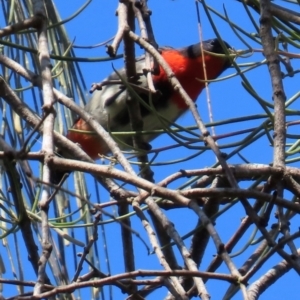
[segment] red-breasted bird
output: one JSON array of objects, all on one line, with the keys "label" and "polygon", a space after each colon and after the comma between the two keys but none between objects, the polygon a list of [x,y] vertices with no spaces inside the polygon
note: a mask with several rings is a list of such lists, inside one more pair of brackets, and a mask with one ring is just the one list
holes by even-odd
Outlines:
[{"label": "red-breasted bird", "polygon": [[[95,118],[103,127],[111,132],[121,132],[131,131],[129,117],[126,105],[126,86],[122,84],[110,84],[102,87],[102,89],[95,91],[91,99],[85,107],[85,110],[94,116]],[[205,83],[196,79],[204,80],[203,64],[200,44],[198,43],[190,46],[178,49],[167,47],[160,49],[162,56],[172,69],[175,75],[193,101],[196,101],[201,92],[205,88]],[[172,123],[187,110],[187,106],[178,93],[173,90],[163,69],[160,67],[159,75],[153,75],[153,82],[156,89],[160,92],[158,96],[152,97],[151,103],[154,107],[156,111],[150,110],[144,106],[140,105],[144,131],[160,129],[164,128],[157,116],[157,112]],[[96,159],[102,154],[107,154],[109,150],[105,143],[96,135],[80,132],[75,130],[92,131],[89,125],[82,119],[78,119],[68,133],[67,137],[75,143],[78,143],[82,148],[91,158]],[[218,39],[211,39],[203,42],[204,57],[205,61],[207,78],[209,80],[215,79],[226,69],[230,66],[230,59],[225,56],[217,56],[213,54],[224,54],[224,50],[221,45]],[[142,69],[145,68],[144,57],[136,61],[136,71],[139,78],[139,86],[145,88],[143,93],[140,88],[137,92],[146,104],[149,105],[149,91],[147,94],[147,81]],[[120,76],[125,79],[125,69],[123,68],[116,73],[112,73],[105,81],[120,81]],[[158,135],[144,135],[144,141],[149,142]],[[122,138],[122,142],[126,144],[131,144],[131,136],[126,138]],[[230,50],[230,46],[224,41],[225,46]]]}]

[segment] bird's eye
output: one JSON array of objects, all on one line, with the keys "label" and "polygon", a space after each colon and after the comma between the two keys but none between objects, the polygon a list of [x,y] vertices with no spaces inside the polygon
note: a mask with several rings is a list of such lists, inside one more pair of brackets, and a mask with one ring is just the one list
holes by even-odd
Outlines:
[{"label": "bird's eye", "polygon": [[216,39],[212,39],[211,41],[211,45],[214,46],[218,45],[219,43],[220,42]]}]

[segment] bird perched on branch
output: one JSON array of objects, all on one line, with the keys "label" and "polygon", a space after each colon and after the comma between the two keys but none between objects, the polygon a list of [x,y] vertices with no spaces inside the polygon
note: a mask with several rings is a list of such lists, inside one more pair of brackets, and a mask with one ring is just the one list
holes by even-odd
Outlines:
[{"label": "bird perched on branch", "polygon": [[[212,39],[203,42],[202,47],[204,51],[204,55],[202,55],[200,43],[178,49],[174,49],[169,47],[161,48],[160,51],[162,56],[171,68],[185,90],[192,100],[196,101],[201,92],[205,86],[204,80],[203,57],[205,62],[207,80],[211,80],[216,78],[226,69],[232,64],[228,56],[217,54],[224,54],[224,50],[218,39]],[[136,72],[139,77],[137,86],[132,88],[144,103],[140,103],[141,115],[143,119],[143,131],[162,129],[167,126],[166,121],[172,123],[185,112],[188,108],[181,96],[173,89],[164,70],[160,66],[159,75],[152,75],[154,86],[158,92],[150,96],[150,92],[147,85],[146,77],[143,72],[145,65],[144,57],[136,61]],[[120,78],[126,78],[125,70],[124,68],[112,74],[104,80],[105,84],[101,90],[96,90],[91,99],[85,107],[86,111],[93,115],[96,120],[109,132],[126,132],[131,131],[130,121],[126,104],[126,97],[128,97],[126,84],[122,83]],[[107,154],[109,150],[106,144],[96,134],[90,134],[93,130],[84,120],[78,119],[68,133],[67,137],[74,142],[79,144],[86,153],[94,159],[98,158],[100,154]],[[118,136],[116,141],[122,141],[118,144],[131,144],[131,137],[125,137]],[[149,142],[157,136],[157,134],[146,134],[143,138],[145,142]],[[164,126],[158,115],[162,116],[164,120]],[[228,44],[224,42],[225,47],[230,48]]]}]

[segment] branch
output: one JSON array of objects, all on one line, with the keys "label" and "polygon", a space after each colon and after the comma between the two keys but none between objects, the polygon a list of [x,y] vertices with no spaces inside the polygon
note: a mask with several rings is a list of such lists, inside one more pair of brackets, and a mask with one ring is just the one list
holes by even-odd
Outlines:
[{"label": "branch", "polygon": [[[42,84],[42,88],[44,99],[43,109],[46,116],[44,120],[43,129],[42,152],[47,156],[53,155],[54,145],[53,131],[55,118],[55,113],[53,108],[54,98],[51,71],[51,63],[48,48],[46,14],[43,4],[39,1],[33,1],[33,8],[35,15],[42,16],[42,21],[37,28],[38,38],[39,63],[41,72]],[[42,247],[43,251],[39,261],[39,265],[37,281],[34,290],[34,295],[41,294],[43,286],[47,279],[46,272],[46,265],[52,251],[52,243],[50,235],[48,216],[50,192],[49,186],[43,184],[41,198],[39,203],[41,211],[42,227],[41,225],[42,234]],[[43,181],[47,183],[50,182],[51,175],[51,171],[46,159],[44,161],[42,177]]]}]

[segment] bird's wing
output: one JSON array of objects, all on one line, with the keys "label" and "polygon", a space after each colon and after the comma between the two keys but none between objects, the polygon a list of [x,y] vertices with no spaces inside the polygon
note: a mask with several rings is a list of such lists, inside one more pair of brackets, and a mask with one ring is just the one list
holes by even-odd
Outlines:
[{"label": "bird's wing", "polygon": [[[114,72],[103,81],[111,84],[104,85],[101,90],[97,90],[94,92],[92,97],[85,107],[85,110],[93,115],[96,119],[103,127],[112,131],[120,131],[120,127],[129,125],[129,118],[126,105],[126,98],[127,96],[126,85],[122,83],[116,83],[116,81],[120,82],[122,77],[124,81],[126,77],[125,69],[123,68],[115,72]],[[137,60],[136,65],[136,71],[138,78],[132,87],[132,88],[147,105],[141,105],[141,113],[143,117],[150,113],[146,106],[150,104],[149,103],[149,92],[146,78],[143,72],[145,64],[144,56]],[[159,102],[160,95],[152,95],[151,103],[155,106]]]}]

